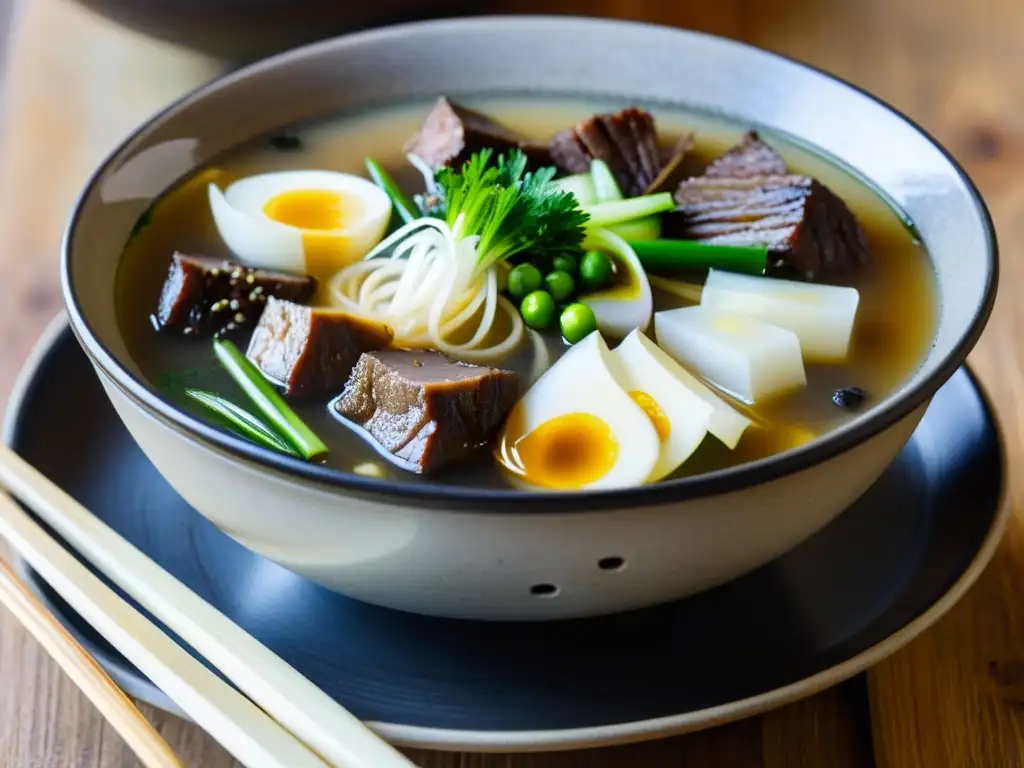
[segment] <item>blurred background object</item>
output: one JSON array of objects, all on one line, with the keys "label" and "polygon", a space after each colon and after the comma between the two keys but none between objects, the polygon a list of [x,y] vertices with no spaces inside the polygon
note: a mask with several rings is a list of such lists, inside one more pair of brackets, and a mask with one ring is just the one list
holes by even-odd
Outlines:
[{"label": "blurred background object", "polygon": [[471,7],[466,0],[295,0],[76,0],[92,11],[125,26],[156,38],[219,58],[236,62],[253,60],[302,44],[362,28],[416,19],[459,14]]}]

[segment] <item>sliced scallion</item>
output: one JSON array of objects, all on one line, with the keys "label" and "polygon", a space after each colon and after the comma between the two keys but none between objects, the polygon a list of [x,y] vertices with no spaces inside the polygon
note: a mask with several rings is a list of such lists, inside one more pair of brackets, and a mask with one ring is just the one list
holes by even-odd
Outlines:
[{"label": "sliced scallion", "polygon": [[253,441],[272,449],[299,458],[299,453],[261,421],[256,417],[233,403],[209,391],[192,389],[184,389],[183,394],[220,416],[236,428],[239,432]]},{"label": "sliced scallion", "polygon": [[668,211],[674,208],[675,204],[671,194],[666,192],[650,195],[645,195],[618,201],[600,203],[584,208],[589,217],[585,224],[589,228],[603,227],[643,218]]},{"label": "sliced scallion", "polygon": [[658,239],[662,234],[661,216],[655,215],[648,217],[611,226],[607,228],[629,242]]},{"label": "sliced scallion", "polygon": [[283,438],[307,460],[321,457],[328,452],[328,448],[309,428],[285,402],[261,373],[231,341],[217,338],[214,342],[214,351],[220,362],[257,408],[271,423]]},{"label": "sliced scallion", "polygon": [[630,242],[645,269],[658,270],[692,270],[715,269],[753,275],[763,275],[767,260],[767,246],[741,246],[709,244],[697,241],[660,239],[656,240],[638,240]]},{"label": "sliced scallion", "polygon": [[372,179],[388,196],[392,203],[395,210],[404,223],[408,223],[420,217],[420,213],[411,199],[407,196],[383,167],[375,160],[371,158],[365,158],[365,164]]},{"label": "sliced scallion", "polygon": [[572,193],[581,207],[587,206],[598,202],[591,173],[585,173],[568,176],[555,180],[551,183],[559,190]]},{"label": "sliced scallion", "polygon": [[622,200],[624,196],[621,191],[615,178],[607,163],[599,159],[591,160],[590,172],[598,204]]}]

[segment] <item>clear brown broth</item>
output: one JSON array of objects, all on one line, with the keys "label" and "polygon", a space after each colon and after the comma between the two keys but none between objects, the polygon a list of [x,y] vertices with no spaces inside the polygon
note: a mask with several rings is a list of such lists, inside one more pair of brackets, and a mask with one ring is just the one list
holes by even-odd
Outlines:
[{"label": "clear brown broth", "polygon": [[[838,387],[857,386],[867,391],[875,404],[899,387],[922,362],[935,332],[934,275],[925,251],[900,215],[873,189],[825,157],[775,136],[767,136],[794,171],[815,176],[843,198],[860,220],[870,244],[874,264],[849,283],[860,291],[861,301],[849,359],[842,365],[808,365],[806,390],[759,406],[749,412],[762,427],[749,429],[733,452],[710,436],[676,476],[703,472],[764,457],[790,448],[835,429],[854,416],[834,406],[831,395]],[[319,168],[365,175],[363,159],[370,155],[385,165],[408,191],[419,191],[421,182],[400,151],[423,117],[428,105],[421,102],[297,127],[287,131],[301,140],[301,148],[285,151],[273,147],[264,137],[233,149],[162,197],[126,246],[117,281],[117,316],[132,358],[145,378],[155,386],[169,377],[181,382],[183,372],[194,385],[213,390],[244,405],[244,399],[216,361],[209,343],[156,331],[150,319],[173,251],[231,257],[215,229],[208,207],[206,184],[212,169],[221,185],[232,179],[271,171]],[[625,105],[604,102],[502,98],[466,100],[504,123],[542,139],[592,113]],[[347,472],[370,461],[386,476],[409,482],[432,482],[388,464],[362,436],[334,420],[324,399],[290,401],[297,412],[330,447],[329,465]],[[694,174],[719,153],[733,144],[747,127],[684,111],[654,107],[660,134],[668,145],[685,132],[697,131],[697,147],[690,160]],[[480,486],[504,486],[508,483],[487,450],[473,460],[438,477],[441,482]],[[655,290],[655,310],[681,305],[681,301]],[[526,357],[508,362],[507,367],[523,367]],[[549,345],[557,356],[562,343],[552,338]]]}]

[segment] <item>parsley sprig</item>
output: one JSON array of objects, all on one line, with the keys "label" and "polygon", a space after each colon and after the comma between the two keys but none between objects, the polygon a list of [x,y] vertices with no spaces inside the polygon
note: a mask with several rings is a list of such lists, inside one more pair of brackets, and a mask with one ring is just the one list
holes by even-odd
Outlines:
[{"label": "parsley sprig", "polygon": [[442,216],[458,240],[478,235],[476,272],[481,272],[500,260],[528,250],[532,253],[571,253],[580,251],[588,214],[583,211],[572,193],[559,190],[552,182],[557,169],[549,166],[528,172],[526,155],[518,149],[495,157],[492,149],[486,148],[470,156],[461,169],[441,168],[435,175],[436,186],[443,202]]}]

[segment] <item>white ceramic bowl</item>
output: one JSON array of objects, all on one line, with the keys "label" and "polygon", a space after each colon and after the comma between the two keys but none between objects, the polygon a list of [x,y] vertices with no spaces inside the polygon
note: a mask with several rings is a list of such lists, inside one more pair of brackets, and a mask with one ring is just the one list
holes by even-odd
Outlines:
[{"label": "white ceramic bowl", "polygon": [[[113,153],[90,180],[72,215],[63,252],[64,295],[71,323],[121,418],[151,460],[187,501],[242,544],[313,580],[364,601],[413,612],[477,619],[526,620],[579,617],[627,610],[682,597],[732,579],[775,558],[824,526],[867,489],[903,447],[936,390],[956,370],[976,342],[992,308],[997,280],[996,246],[991,222],[977,191],[952,159],[908,119],[855,88],[779,56],[715,37],[640,24],[554,17],[484,18],[384,28],[309,46],[249,66],[197,90],[146,124]],[[130,229],[153,198],[198,165],[244,139],[310,117],[437,93],[528,92],[615,96],[644,103],[671,102],[707,110],[802,139],[846,163],[887,194],[916,224],[935,264],[940,305],[937,334],[926,361],[901,390],[834,433],[796,450],[743,466],[642,488],[602,493],[525,495],[512,491],[395,484],[310,465],[270,452],[207,426],[173,407],[145,383],[127,352],[112,311],[116,267]]]}]

